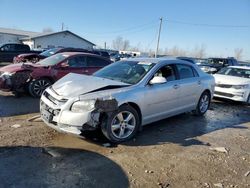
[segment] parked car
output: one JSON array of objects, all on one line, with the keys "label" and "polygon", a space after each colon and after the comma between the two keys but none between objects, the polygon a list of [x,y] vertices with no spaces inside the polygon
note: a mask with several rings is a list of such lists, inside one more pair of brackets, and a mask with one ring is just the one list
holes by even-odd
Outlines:
[{"label": "parked car", "polygon": [[200,63],[199,66],[204,72],[211,74],[213,74],[219,71],[221,68],[229,66],[234,66],[238,65],[238,63],[236,59],[232,57],[228,58],[209,58],[205,61],[202,62],[204,63]]},{"label": "parked car", "polygon": [[27,91],[34,97],[39,97],[46,88],[62,77],[71,72],[73,73],[86,74],[91,74],[107,65],[111,63],[111,61],[98,55],[79,52],[66,52],[64,53],[59,53],[49,57],[35,64],[29,63],[25,63],[13,64],[0,68],[0,90],[7,91],[11,91],[17,94],[21,92]]},{"label": "parked car", "polygon": [[19,54],[26,54],[30,53],[37,54],[42,52],[40,51],[31,51],[29,46],[24,44],[8,43],[9,44],[5,44],[0,47],[0,62],[12,62],[14,57],[18,55]]},{"label": "parked car", "polygon": [[217,73],[214,75],[216,83],[215,91],[215,95],[213,96],[217,97],[224,98],[236,101],[246,102],[246,103],[250,104],[250,67],[245,66],[231,66],[222,69]]},{"label": "parked car", "polygon": [[121,60],[121,57],[119,53],[114,53],[110,54],[110,57],[111,61],[115,62]]},{"label": "parked car", "polygon": [[[67,48],[60,47],[56,48],[53,48],[45,51],[39,54],[35,53],[24,54],[20,54],[15,57],[14,56],[13,63],[30,62],[35,63],[41,60],[51,56],[58,53],[67,52],[80,52],[91,53],[95,53],[93,52],[85,49],[77,48]],[[96,52],[95,54],[105,56],[102,53]]]},{"label": "parked car", "polygon": [[110,57],[109,53],[103,50],[95,50],[92,52],[98,55],[102,56],[108,59],[110,59]]},{"label": "parked car", "polygon": [[210,75],[203,72],[195,65],[185,61],[174,59],[135,58],[116,62],[98,71],[91,76],[73,74],[69,74],[58,81],[50,87],[46,89],[41,97],[40,104],[41,117],[47,125],[59,131],[80,135],[85,130],[91,130],[100,128],[104,134],[110,141],[119,143],[131,139],[142,126],[165,118],[189,111],[193,111],[198,115],[203,115],[208,110],[214,90],[214,78]]}]

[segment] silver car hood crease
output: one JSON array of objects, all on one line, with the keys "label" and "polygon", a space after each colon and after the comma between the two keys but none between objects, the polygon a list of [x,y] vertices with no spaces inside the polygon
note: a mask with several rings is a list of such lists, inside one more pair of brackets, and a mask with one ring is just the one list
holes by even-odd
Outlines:
[{"label": "silver car hood crease", "polygon": [[122,82],[107,79],[98,77],[83,75],[71,73],[70,73],[55,83],[52,87],[55,92],[62,96],[67,97],[73,97],[81,95],[92,92],[97,90],[106,89],[113,86],[117,87],[122,86],[120,87],[128,86],[130,85]]}]

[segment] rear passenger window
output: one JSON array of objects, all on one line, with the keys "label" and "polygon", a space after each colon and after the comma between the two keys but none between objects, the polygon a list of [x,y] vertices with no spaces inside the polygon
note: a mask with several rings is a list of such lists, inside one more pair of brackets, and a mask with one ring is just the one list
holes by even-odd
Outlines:
[{"label": "rear passenger window", "polygon": [[109,64],[109,62],[103,59],[95,57],[87,57],[87,65],[90,67],[103,67]]},{"label": "rear passenger window", "polygon": [[180,79],[185,79],[195,77],[197,77],[194,72],[196,70],[192,70],[194,69],[190,66],[186,65],[176,65],[177,67],[177,69],[179,73]]}]

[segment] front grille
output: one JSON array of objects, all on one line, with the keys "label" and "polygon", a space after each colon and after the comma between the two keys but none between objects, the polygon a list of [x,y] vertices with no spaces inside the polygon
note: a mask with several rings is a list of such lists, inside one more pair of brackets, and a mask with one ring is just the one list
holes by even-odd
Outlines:
[{"label": "front grille", "polygon": [[232,94],[221,92],[215,91],[215,94],[218,95],[229,97],[234,97],[234,95]]},{"label": "front grille", "polygon": [[57,105],[60,103],[66,103],[67,101],[67,99],[60,99],[62,100],[57,99],[52,96],[46,91],[45,91],[43,95],[48,99],[54,104]]},{"label": "front grille", "polygon": [[57,116],[60,112],[61,111],[57,109],[55,110],[51,108],[45,103],[42,101],[40,103],[40,110],[42,111],[46,111],[50,113],[52,117],[51,118],[51,122],[49,122],[55,125],[58,125],[56,124],[58,123],[53,121],[53,116]]},{"label": "front grille", "polygon": [[231,88],[232,86],[233,85],[221,84],[216,84],[216,87],[227,88]]}]

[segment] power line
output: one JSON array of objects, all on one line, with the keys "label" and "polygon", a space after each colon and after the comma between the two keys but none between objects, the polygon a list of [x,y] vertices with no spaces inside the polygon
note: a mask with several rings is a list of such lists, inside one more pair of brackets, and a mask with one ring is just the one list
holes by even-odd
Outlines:
[{"label": "power line", "polygon": [[165,20],[169,23],[182,24],[187,25],[198,26],[213,27],[229,28],[250,28],[250,25],[229,25],[217,24],[213,24],[197,23],[187,22],[175,20],[167,20],[169,19]]},{"label": "power line", "polygon": [[146,23],[131,27],[121,29],[117,30],[109,31],[105,31],[100,33],[98,32],[85,31],[85,32],[98,35],[101,34],[99,35],[108,34],[113,34],[126,32],[136,30],[143,28],[147,28],[149,26],[155,25],[157,23],[156,20],[152,20],[152,21]]}]

